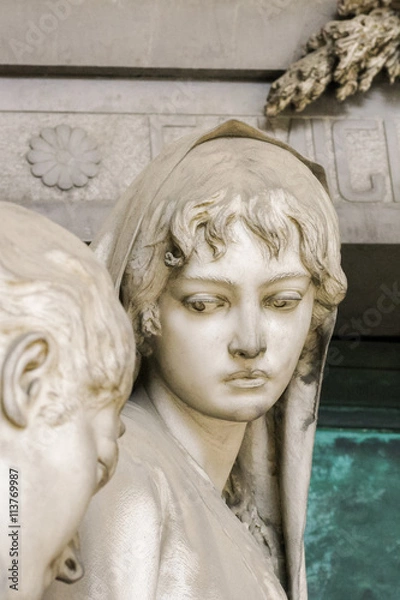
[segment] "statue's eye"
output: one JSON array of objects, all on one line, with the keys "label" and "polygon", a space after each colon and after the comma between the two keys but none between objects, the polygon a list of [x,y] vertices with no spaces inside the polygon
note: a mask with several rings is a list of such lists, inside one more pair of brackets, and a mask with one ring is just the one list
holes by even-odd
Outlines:
[{"label": "statue's eye", "polygon": [[297,293],[289,293],[266,298],[264,301],[264,307],[269,308],[275,309],[281,311],[289,311],[294,310],[302,299],[301,295]]},{"label": "statue's eye", "polygon": [[216,297],[204,297],[198,298],[194,297],[190,297],[184,299],[183,303],[186,308],[193,312],[200,313],[209,313],[214,311],[224,306],[225,302],[222,298]]},{"label": "statue's eye", "polygon": [[194,301],[190,303],[189,304],[190,308],[191,308],[197,312],[204,312],[206,309],[206,303],[203,301]]}]

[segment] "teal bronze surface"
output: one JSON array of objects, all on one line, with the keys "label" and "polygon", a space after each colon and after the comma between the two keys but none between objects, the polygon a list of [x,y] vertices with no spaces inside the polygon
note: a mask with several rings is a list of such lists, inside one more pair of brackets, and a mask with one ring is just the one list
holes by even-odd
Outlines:
[{"label": "teal bronze surface", "polygon": [[398,600],[400,596],[400,434],[367,430],[319,429],[317,435],[309,500],[308,520],[306,534],[306,548],[309,600]]}]

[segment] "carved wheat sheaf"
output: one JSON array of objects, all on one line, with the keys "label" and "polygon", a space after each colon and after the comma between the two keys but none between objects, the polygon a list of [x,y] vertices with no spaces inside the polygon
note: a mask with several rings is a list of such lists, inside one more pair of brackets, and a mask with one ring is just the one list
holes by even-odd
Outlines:
[{"label": "carved wheat sheaf", "polygon": [[385,71],[392,84],[400,75],[400,3],[396,0],[338,0],[338,14],[345,19],[328,22],[319,33],[311,37],[307,43],[305,56],[290,66],[286,73],[272,84],[265,109],[265,114],[270,117],[278,114],[288,106],[300,111],[323,94],[328,85],[332,82],[336,85],[336,97],[341,101],[359,91],[364,92],[369,89],[373,80],[378,73]]}]

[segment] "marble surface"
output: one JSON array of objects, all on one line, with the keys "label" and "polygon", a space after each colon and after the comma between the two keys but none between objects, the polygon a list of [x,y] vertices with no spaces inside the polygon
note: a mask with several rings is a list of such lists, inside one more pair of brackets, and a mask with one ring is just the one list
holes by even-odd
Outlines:
[{"label": "marble surface", "polygon": [[0,596],[2,600],[40,600],[44,590],[56,577],[64,582],[74,583],[83,575],[77,530],[92,496],[108,481],[116,467],[118,455],[117,440],[123,430],[119,415],[132,387],[132,375],[135,364],[135,344],[129,319],[119,303],[110,276],[87,246],[69,232],[34,212],[11,203],[0,202],[0,404]]}]

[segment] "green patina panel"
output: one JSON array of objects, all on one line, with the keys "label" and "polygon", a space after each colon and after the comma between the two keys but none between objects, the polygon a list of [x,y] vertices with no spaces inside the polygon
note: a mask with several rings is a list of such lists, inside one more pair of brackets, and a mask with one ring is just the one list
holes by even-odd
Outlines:
[{"label": "green patina panel", "polygon": [[317,433],[310,492],[306,542],[309,600],[399,600],[400,596],[400,433],[394,433],[360,430],[320,429]]}]

